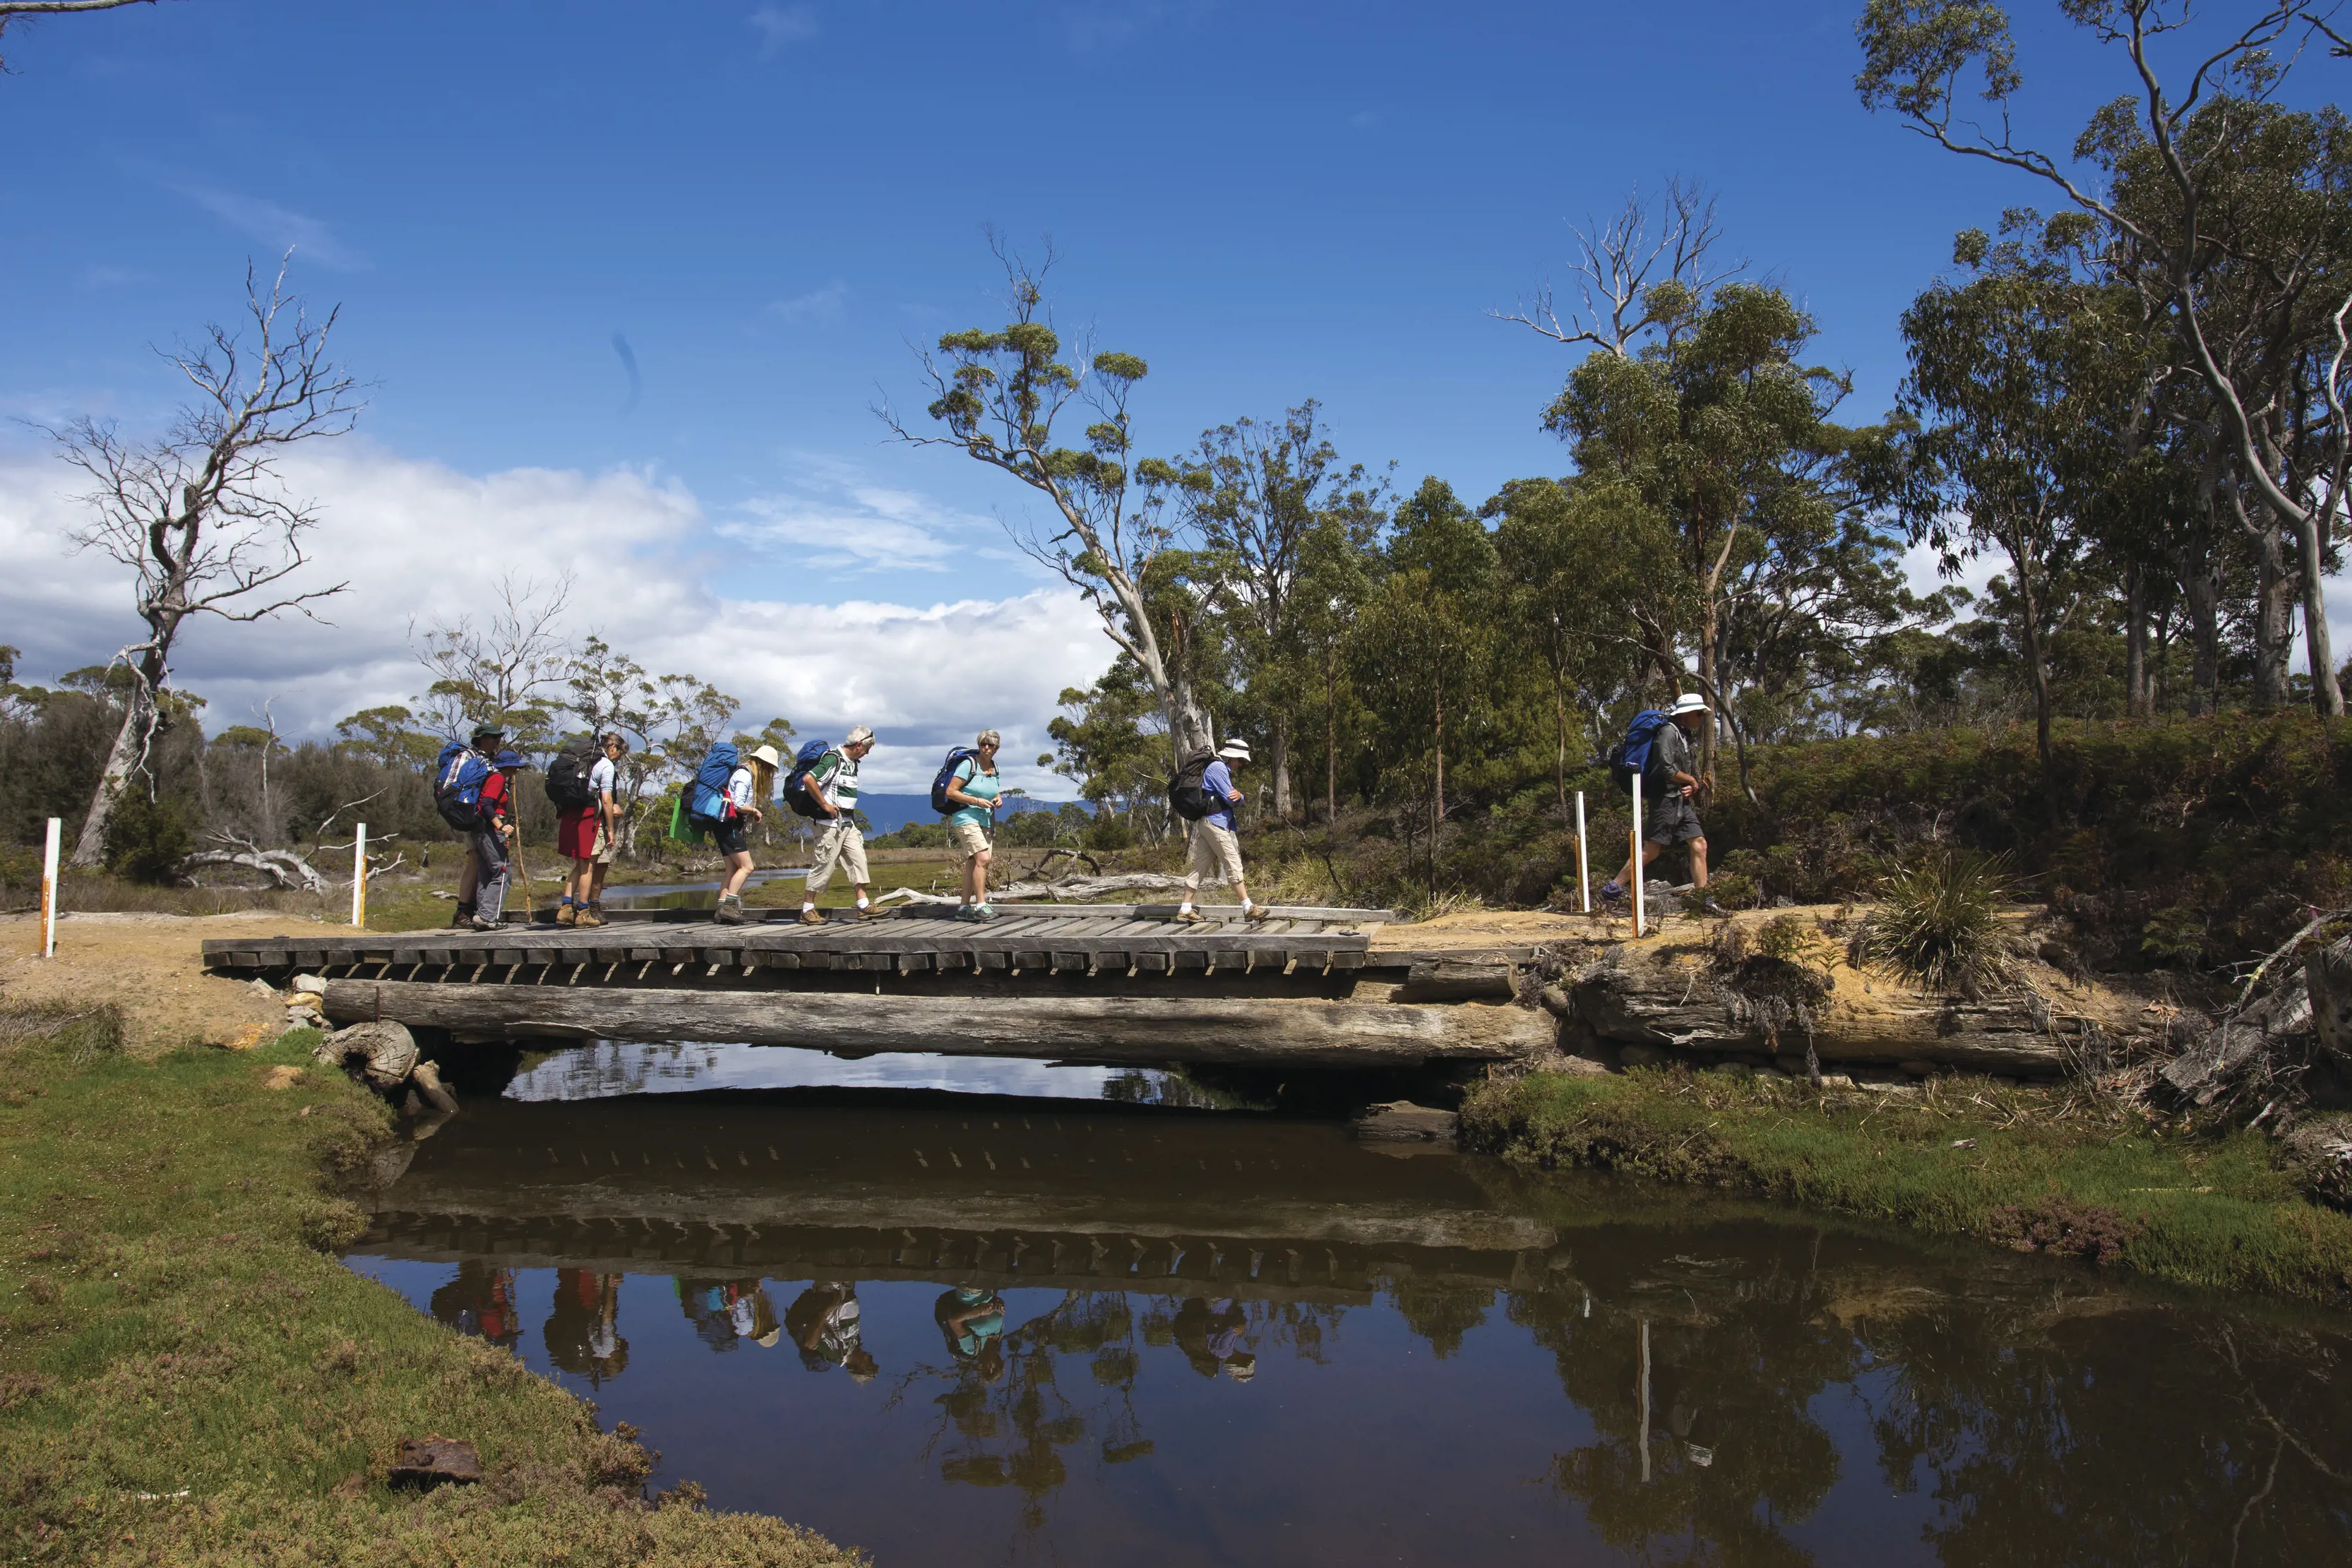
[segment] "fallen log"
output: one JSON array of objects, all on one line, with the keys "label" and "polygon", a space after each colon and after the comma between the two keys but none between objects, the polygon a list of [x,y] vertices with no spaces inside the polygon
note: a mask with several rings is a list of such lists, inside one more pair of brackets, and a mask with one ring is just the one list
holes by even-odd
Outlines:
[{"label": "fallen log", "polygon": [[1705,1054],[1767,1054],[1802,1050],[1808,1036],[1822,1061],[1896,1064],[1908,1061],[1984,1072],[2046,1076],[2062,1074],[2084,1020],[2051,1005],[2032,987],[1976,1001],[1925,994],[1887,975],[1857,972],[1841,957],[1828,958],[1821,972],[1826,994],[1801,1019],[1777,1019],[1731,988],[1711,948],[1696,941],[1654,938],[1614,947],[1574,974],[1568,990],[1579,1020],[1603,1042]]},{"label": "fallen log", "polygon": [[689,1041],[722,1040],[815,1049],[1077,1060],[1132,1064],[1206,1061],[1357,1068],[1444,1059],[1512,1060],[1553,1045],[1556,1025],[1539,1009],[1472,1004],[1419,1007],[1315,1001],[1058,996],[985,999],[805,991],[729,992],[623,988],[563,990],[542,987],[460,986],[338,979],[328,982],[324,1006],[330,1019],[396,1020],[467,1036]]},{"label": "fallen log", "polygon": [[1467,1001],[1510,1001],[1517,996],[1517,971],[1509,963],[1470,961],[1441,958],[1413,963],[1395,999],[1406,1002]]}]

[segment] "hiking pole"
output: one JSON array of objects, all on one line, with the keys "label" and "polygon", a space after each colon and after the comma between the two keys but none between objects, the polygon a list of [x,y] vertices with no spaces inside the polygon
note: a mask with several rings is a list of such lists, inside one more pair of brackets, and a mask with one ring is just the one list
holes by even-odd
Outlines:
[{"label": "hiking pole", "polygon": [[367,826],[363,821],[356,824],[351,925],[356,928],[364,926],[365,917],[367,870]]},{"label": "hiking pole", "polygon": [[61,820],[52,816],[47,820],[41,894],[41,956],[45,958],[54,957],[59,871]]},{"label": "hiking pole", "polygon": [[1586,837],[1585,801],[1584,791],[1579,790],[1575,797],[1576,831],[1579,857],[1580,888],[1581,910],[1588,915],[1591,911],[1588,857]]},{"label": "hiking pole", "polygon": [[1633,817],[1632,843],[1633,926],[1635,938],[1640,939],[1645,935],[1644,881],[1643,853],[1643,797],[1641,778],[1637,775],[1631,787]]}]

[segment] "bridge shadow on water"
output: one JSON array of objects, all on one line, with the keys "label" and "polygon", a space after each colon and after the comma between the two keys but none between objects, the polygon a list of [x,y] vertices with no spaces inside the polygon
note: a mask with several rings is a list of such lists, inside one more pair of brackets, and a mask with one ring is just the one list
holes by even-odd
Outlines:
[{"label": "bridge shadow on water", "polygon": [[1103,1073],[1039,1082],[1035,1064],[880,1061],[812,1069],[804,1053],[601,1046],[524,1064],[510,1098],[480,1098],[380,1169],[373,1224],[348,1260],[457,1328],[502,1344],[642,1429],[670,1477],[696,1479],[719,1506],[771,1510],[893,1562],[1939,1563],[2310,1563],[2352,1558],[2352,1340],[2341,1317],[2131,1289],[2077,1269],[1607,1179],[1541,1176],[1483,1158],[1360,1145],[1334,1123],[1232,1108],[1247,1094],[1173,1075]]}]

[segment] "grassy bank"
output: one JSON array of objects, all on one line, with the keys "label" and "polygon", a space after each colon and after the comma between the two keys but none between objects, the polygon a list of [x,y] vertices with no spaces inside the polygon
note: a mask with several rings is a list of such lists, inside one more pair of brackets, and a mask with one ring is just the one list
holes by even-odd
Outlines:
[{"label": "grassy bank", "polygon": [[2002,1089],[1979,1079],[1939,1078],[1914,1096],[1816,1095],[1806,1089],[1718,1074],[1640,1070],[1601,1079],[1543,1074],[1483,1088],[1465,1109],[1465,1139],[1526,1164],[1607,1169],[1770,1197],[2028,1250],[2075,1256],[2179,1284],[2352,1304],[2352,1217],[2309,1203],[2271,1163],[2269,1142],[2257,1133],[2182,1134],[2089,1107],[2064,1090]]},{"label": "grassy bank", "polygon": [[[321,1176],[366,1160],[385,1123],[379,1104],[340,1076],[310,1069],[283,1090],[267,1086],[307,1061],[307,1030],[252,1054],[191,1049],[143,1061],[124,1052],[112,1018],[0,1011],[0,1540],[15,1563],[817,1564],[845,1560],[831,1544],[770,1518],[708,1511],[689,1495],[643,1500],[654,1458],[625,1432],[600,1432],[591,1407],[484,1343],[457,1336],[338,1264],[329,1250],[358,1230],[358,1210],[327,1195]],[[469,1439],[479,1448],[488,1479],[422,1495],[391,1492],[380,1479],[403,1439],[429,1435]]]}]

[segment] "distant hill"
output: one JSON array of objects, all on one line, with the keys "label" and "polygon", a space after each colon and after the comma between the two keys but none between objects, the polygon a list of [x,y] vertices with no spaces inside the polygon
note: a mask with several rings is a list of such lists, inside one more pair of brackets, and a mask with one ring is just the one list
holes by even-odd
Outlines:
[{"label": "distant hill", "polygon": [[[897,793],[862,792],[857,804],[877,835],[890,832],[912,822],[936,822],[939,819],[931,810],[928,793]],[[1003,815],[1007,816],[1028,810],[1056,810],[1063,802],[1017,796],[1009,802]]]}]

